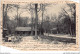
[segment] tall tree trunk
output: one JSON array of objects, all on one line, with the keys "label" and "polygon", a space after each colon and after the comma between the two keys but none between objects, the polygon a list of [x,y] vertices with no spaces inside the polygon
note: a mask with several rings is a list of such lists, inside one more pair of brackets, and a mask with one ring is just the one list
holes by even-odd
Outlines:
[{"label": "tall tree trunk", "polygon": [[43,36],[43,16],[44,12],[43,5],[42,3],[42,18],[41,29],[41,33]]},{"label": "tall tree trunk", "polygon": [[74,7],[75,12],[74,13],[74,35],[76,35],[76,4]]},{"label": "tall tree trunk", "polygon": [[31,19],[32,23],[31,28],[31,35],[33,35],[33,9],[31,12]]},{"label": "tall tree trunk", "polygon": [[17,8],[17,28],[19,25],[18,14],[18,5]]},{"label": "tall tree trunk", "polygon": [[70,25],[70,35],[72,35],[71,24]]},{"label": "tall tree trunk", "polygon": [[20,26],[20,14],[18,14],[18,26]]},{"label": "tall tree trunk", "polygon": [[6,24],[7,20],[7,11],[8,5],[7,3],[6,8],[4,14],[4,27],[7,28],[7,22]]},{"label": "tall tree trunk", "polygon": [[38,4],[35,4],[35,36],[38,40],[37,31],[37,30],[38,18],[37,10]]},{"label": "tall tree trunk", "polygon": [[5,21],[4,10],[5,4],[3,4],[3,29],[5,26],[4,27]]},{"label": "tall tree trunk", "polygon": [[4,10],[5,4],[3,4],[3,38],[5,38],[4,29],[5,25],[4,27],[5,21],[4,17],[5,19],[4,14]]},{"label": "tall tree trunk", "polygon": [[[68,14],[68,18],[70,20],[70,24],[69,24],[70,26],[69,26],[69,33],[70,33],[70,36],[72,34],[72,31],[71,31],[71,20],[69,14],[63,9],[65,11],[65,13],[67,13]],[[71,7],[70,7],[71,8]],[[72,11],[71,11],[72,12]],[[71,13],[72,14],[72,13]]]},{"label": "tall tree trunk", "polygon": [[[7,22],[6,24],[7,20],[7,13],[8,3],[7,5],[3,4],[3,37],[5,38],[6,33],[5,35],[4,30],[5,27],[7,30]],[[5,9],[5,10],[4,11],[4,9]]]},{"label": "tall tree trunk", "polygon": [[[70,24],[70,35],[72,35],[72,21]],[[71,19],[72,17],[72,7],[70,7],[71,11]]]}]

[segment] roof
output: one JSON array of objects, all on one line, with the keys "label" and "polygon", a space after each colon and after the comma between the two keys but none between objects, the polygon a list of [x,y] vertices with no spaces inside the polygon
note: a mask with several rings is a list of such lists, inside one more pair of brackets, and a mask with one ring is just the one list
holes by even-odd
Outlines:
[{"label": "roof", "polygon": [[31,27],[16,27],[15,31],[31,31]]},{"label": "roof", "polygon": [[57,28],[53,28],[50,30],[57,30]]},{"label": "roof", "polygon": [[5,28],[3,28],[3,30],[8,30]]}]

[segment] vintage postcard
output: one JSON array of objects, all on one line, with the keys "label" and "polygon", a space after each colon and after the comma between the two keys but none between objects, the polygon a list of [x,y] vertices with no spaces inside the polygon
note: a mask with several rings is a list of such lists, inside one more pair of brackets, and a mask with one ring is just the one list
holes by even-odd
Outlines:
[{"label": "vintage postcard", "polygon": [[25,0],[18,0],[20,1],[16,0],[5,0],[1,1],[1,32],[0,37],[1,45],[9,47],[15,49],[26,51],[36,51],[34,50],[41,51],[56,51],[54,50],[61,51],[75,51],[79,50],[79,37],[78,32],[79,34],[78,29],[79,31],[78,27],[79,11],[79,4],[76,2],[71,1],[67,0],[60,0],[58,1],[54,0],[56,1],[50,0],[52,1],[46,0],[41,0],[37,1],[29,0],[31,1]]}]

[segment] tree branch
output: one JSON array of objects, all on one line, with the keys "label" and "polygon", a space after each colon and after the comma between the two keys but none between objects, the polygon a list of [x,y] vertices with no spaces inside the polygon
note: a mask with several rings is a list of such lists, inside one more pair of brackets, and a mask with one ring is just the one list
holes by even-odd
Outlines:
[{"label": "tree branch", "polygon": [[68,12],[63,9],[65,12],[66,13],[68,14],[69,17],[69,14],[67,13]]}]

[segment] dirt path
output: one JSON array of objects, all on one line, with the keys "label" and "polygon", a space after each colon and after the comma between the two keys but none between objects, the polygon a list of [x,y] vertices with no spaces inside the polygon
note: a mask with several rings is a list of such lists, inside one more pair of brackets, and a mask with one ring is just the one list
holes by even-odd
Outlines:
[{"label": "dirt path", "polygon": [[[32,37],[34,36],[26,36],[24,37],[23,37],[21,42],[17,43],[19,42],[15,43],[9,42],[3,42],[3,45],[9,47],[16,49],[23,50],[31,50],[44,49],[44,50],[51,49],[51,50],[55,49],[59,48],[57,49],[61,48],[65,48],[74,46],[75,48],[75,44],[74,43],[64,44],[63,42],[59,42],[55,40],[56,41],[51,41],[48,39],[44,39],[43,37],[43,40],[40,36],[38,40],[36,38],[36,40]],[[57,42],[57,43],[56,44],[56,42]]]}]

